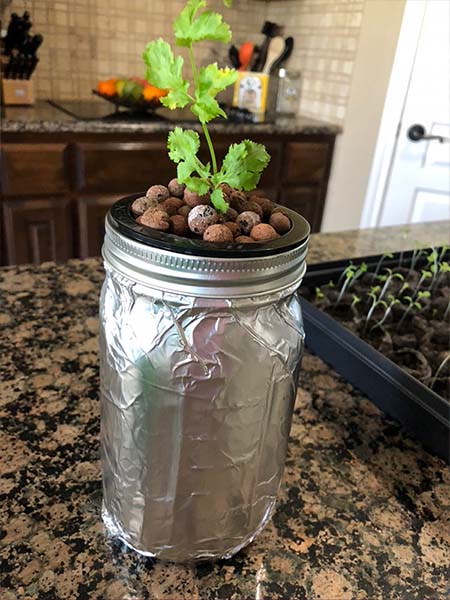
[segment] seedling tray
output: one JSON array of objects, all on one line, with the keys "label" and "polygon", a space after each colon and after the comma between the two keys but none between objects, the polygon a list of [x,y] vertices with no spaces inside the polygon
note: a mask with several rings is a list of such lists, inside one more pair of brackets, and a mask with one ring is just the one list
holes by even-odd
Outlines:
[{"label": "seedling tray", "polygon": [[[366,394],[373,403],[384,412],[397,420],[419,440],[428,450],[450,463],[450,405],[446,400],[405,371],[330,316],[302,298],[302,306],[305,324],[307,347],[330,365],[349,382]],[[321,285],[331,280],[336,281],[349,260],[323,263],[311,266],[303,283],[304,287]],[[365,261],[368,266],[377,264],[381,256],[382,255],[352,259],[355,265]],[[383,267],[398,265],[400,254],[396,254],[393,259],[383,261]],[[411,258],[412,252],[402,254],[402,264],[407,265]]]}]

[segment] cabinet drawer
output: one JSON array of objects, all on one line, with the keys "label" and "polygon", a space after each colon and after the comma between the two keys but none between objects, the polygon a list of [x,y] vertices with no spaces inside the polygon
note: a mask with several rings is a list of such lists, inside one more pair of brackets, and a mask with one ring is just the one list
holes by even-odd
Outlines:
[{"label": "cabinet drawer", "polygon": [[281,191],[281,203],[291,209],[301,214],[310,224],[312,233],[320,231],[320,228],[322,212],[321,191],[319,187],[300,187],[292,189]]},{"label": "cabinet drawer", "polygon": [[61,197],[55,198],[17,200],[5,198],[2,204],[3,228],[5,236],[6,264],[14,264],[32,263],[37,264],[46,261],[64,261],[73,256],[72,237],[72,220],[69,200]]},{"label": "cabinet drawer", "polygon": [[125,143],[108,142],[106,143],[94,143],[78,144],[76,148],[77,162],[77,187],[80,191],[114,193],[118,197],[126,193],[144,191],[153,184],[167,184],[176,174],[176,166],[168,157],[165,142],[140,143],[129,142]]},{"label": "cabinet drawer", "polygon": [[323,182],[327,174],[329,165],[331,148],[329,144],[325,142],[291,142],[286,145],[285,156],[285,161],[283,173],[283,179],[284,183],[293,184],[311,184]]},{"label": "cabinet drawer", "polygon": [[67,163],[67,144],[44,144],[4,144],[1,151],[1,167],[2,175],[1,179],[2,193],[6,195],[23,195],[55,194],[62,193],[68,189],[69,185]]}]

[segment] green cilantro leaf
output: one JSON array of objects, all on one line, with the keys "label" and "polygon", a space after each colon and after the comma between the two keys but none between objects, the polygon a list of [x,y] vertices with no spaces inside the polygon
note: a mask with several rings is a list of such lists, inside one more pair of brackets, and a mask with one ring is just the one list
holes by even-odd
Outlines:
[{"label": "green cilantro leaf", "polygon": [[[209,184],[198,177],[189,177],[185,178],[183,182],[188,190],[197,194],[202,195],[206,194],[210,189]],[[177,179],[180,181],[178,177],[178,168],[177,171]]]},{"label": "green cilantro leaf", "polygon": [[231,85],[237,80],[238,74],[234,69],[226,68],[222,69],[218,67],[216,62],[205,67],[200,68],[197,83],[198,90],[202,94],[207,93],[213,97]]},{"label": "green cilantro leaf", "polygon": [[177,126],[174,130],[169,133],[168,138],[168,143],[169,157],[176,163],[186,160],[190,155],[195,156],[200,148],[200,141],[198,133],[192,130],[184,130]]},{"label": "green cilantro leaf", "polygon": [[[189,190],[200,194],[204,194],[209,190],[210,164],[203,165],[196,155],[200,146],[200,141],[199,136],[194,130],[184,130],[177,126],[174,130],[169,133],[168,142],[169,157],[177,164],[177,180],[187,186]],[[200,177],[191,176],[195,171]]]},{"label": "green cilantro leaf", "polygon": [[190,0],[173,23],[173,28],[175,36],[175,41],[178,46],[190,46],[192,43],[205,40],[209,40],[227,43],[231,40],[231,32],[228,24],[224,23],[220,14],[209,11],[204,11],[197,17],[195,16],[198,10],[206,4],[204,0]]},{"label": "green cilantro leaf", "polygon": [[229,207],[228,203],[224,199],[222,191],[219,187],[211,193],[210,198],[212,203],[216,210],[222,213],[226,213]]},{"label": "green cilantro leaf", "polygon": [[237,72],[228,68],[222,69],[218,68],[216,63],[200,68],[196,85],[195,102],[191,108],[191,110],[199,119],[201,123],[206,123],[216,117],[221,116],[226,118],[226,115],[219,105],[215,98],[218,93],[223,90],[236,81],[237,77]]},{"label": "green cilantro leaf", "polygon": [[248,140],[245,140],[240,143],[231,145],[223,161],[220,171],[211,178],[214,185],[222,183],[228,183],[232,188],[249,191],[255,188],[260,178],[262,172],[269,162],[270,158],[264,146]]},{"label": "green cilantro leaf", "polygon": [[190,98],[188,94],[189,83],[182,78],[183,58],[179,56],[175,58],[169,45],[161,39],[148,43],[143,55],[146,66],[146,79],[153,85],[161,89],[169,90],[168,94],[161,98],[161,103],[168,108],[172,109],[185,107],[189,102]]}]

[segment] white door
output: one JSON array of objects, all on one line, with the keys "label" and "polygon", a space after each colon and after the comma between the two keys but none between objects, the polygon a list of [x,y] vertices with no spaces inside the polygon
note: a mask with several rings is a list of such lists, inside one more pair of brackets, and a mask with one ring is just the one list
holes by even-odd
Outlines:
[{"label": "white door", "polygon": [[[380,226],[450,219],[450,91],[449,76],[450,54],[450,2],[446,0],[427,0],[416,53],[400,124],[397,132],[398,136],[377,221]],[[430,139],[426,136],[437,136],[441,139]]]}]

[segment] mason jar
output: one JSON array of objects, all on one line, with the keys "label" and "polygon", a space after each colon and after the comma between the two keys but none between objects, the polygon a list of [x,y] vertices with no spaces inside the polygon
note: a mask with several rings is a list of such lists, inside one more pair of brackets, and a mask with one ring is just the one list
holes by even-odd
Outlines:
[{"label": "mason jar", "polygon": [[129,207],[138,194],[118,201],[107,215],[103,253],[106,275],[101,294],[100,309],[101,445],[103,477],[103,518],[109,531],[139,553],[177,562],[199,559],[227,558],[252,541],[268,522],[273,511],[283,471],[305,335],[297,291],[304,274],[309,226],[299,214],[284,208],[293,223],[290,232],[272,242],[242,246],[227,244],[217,245],[161,233],[136,224]]}]

